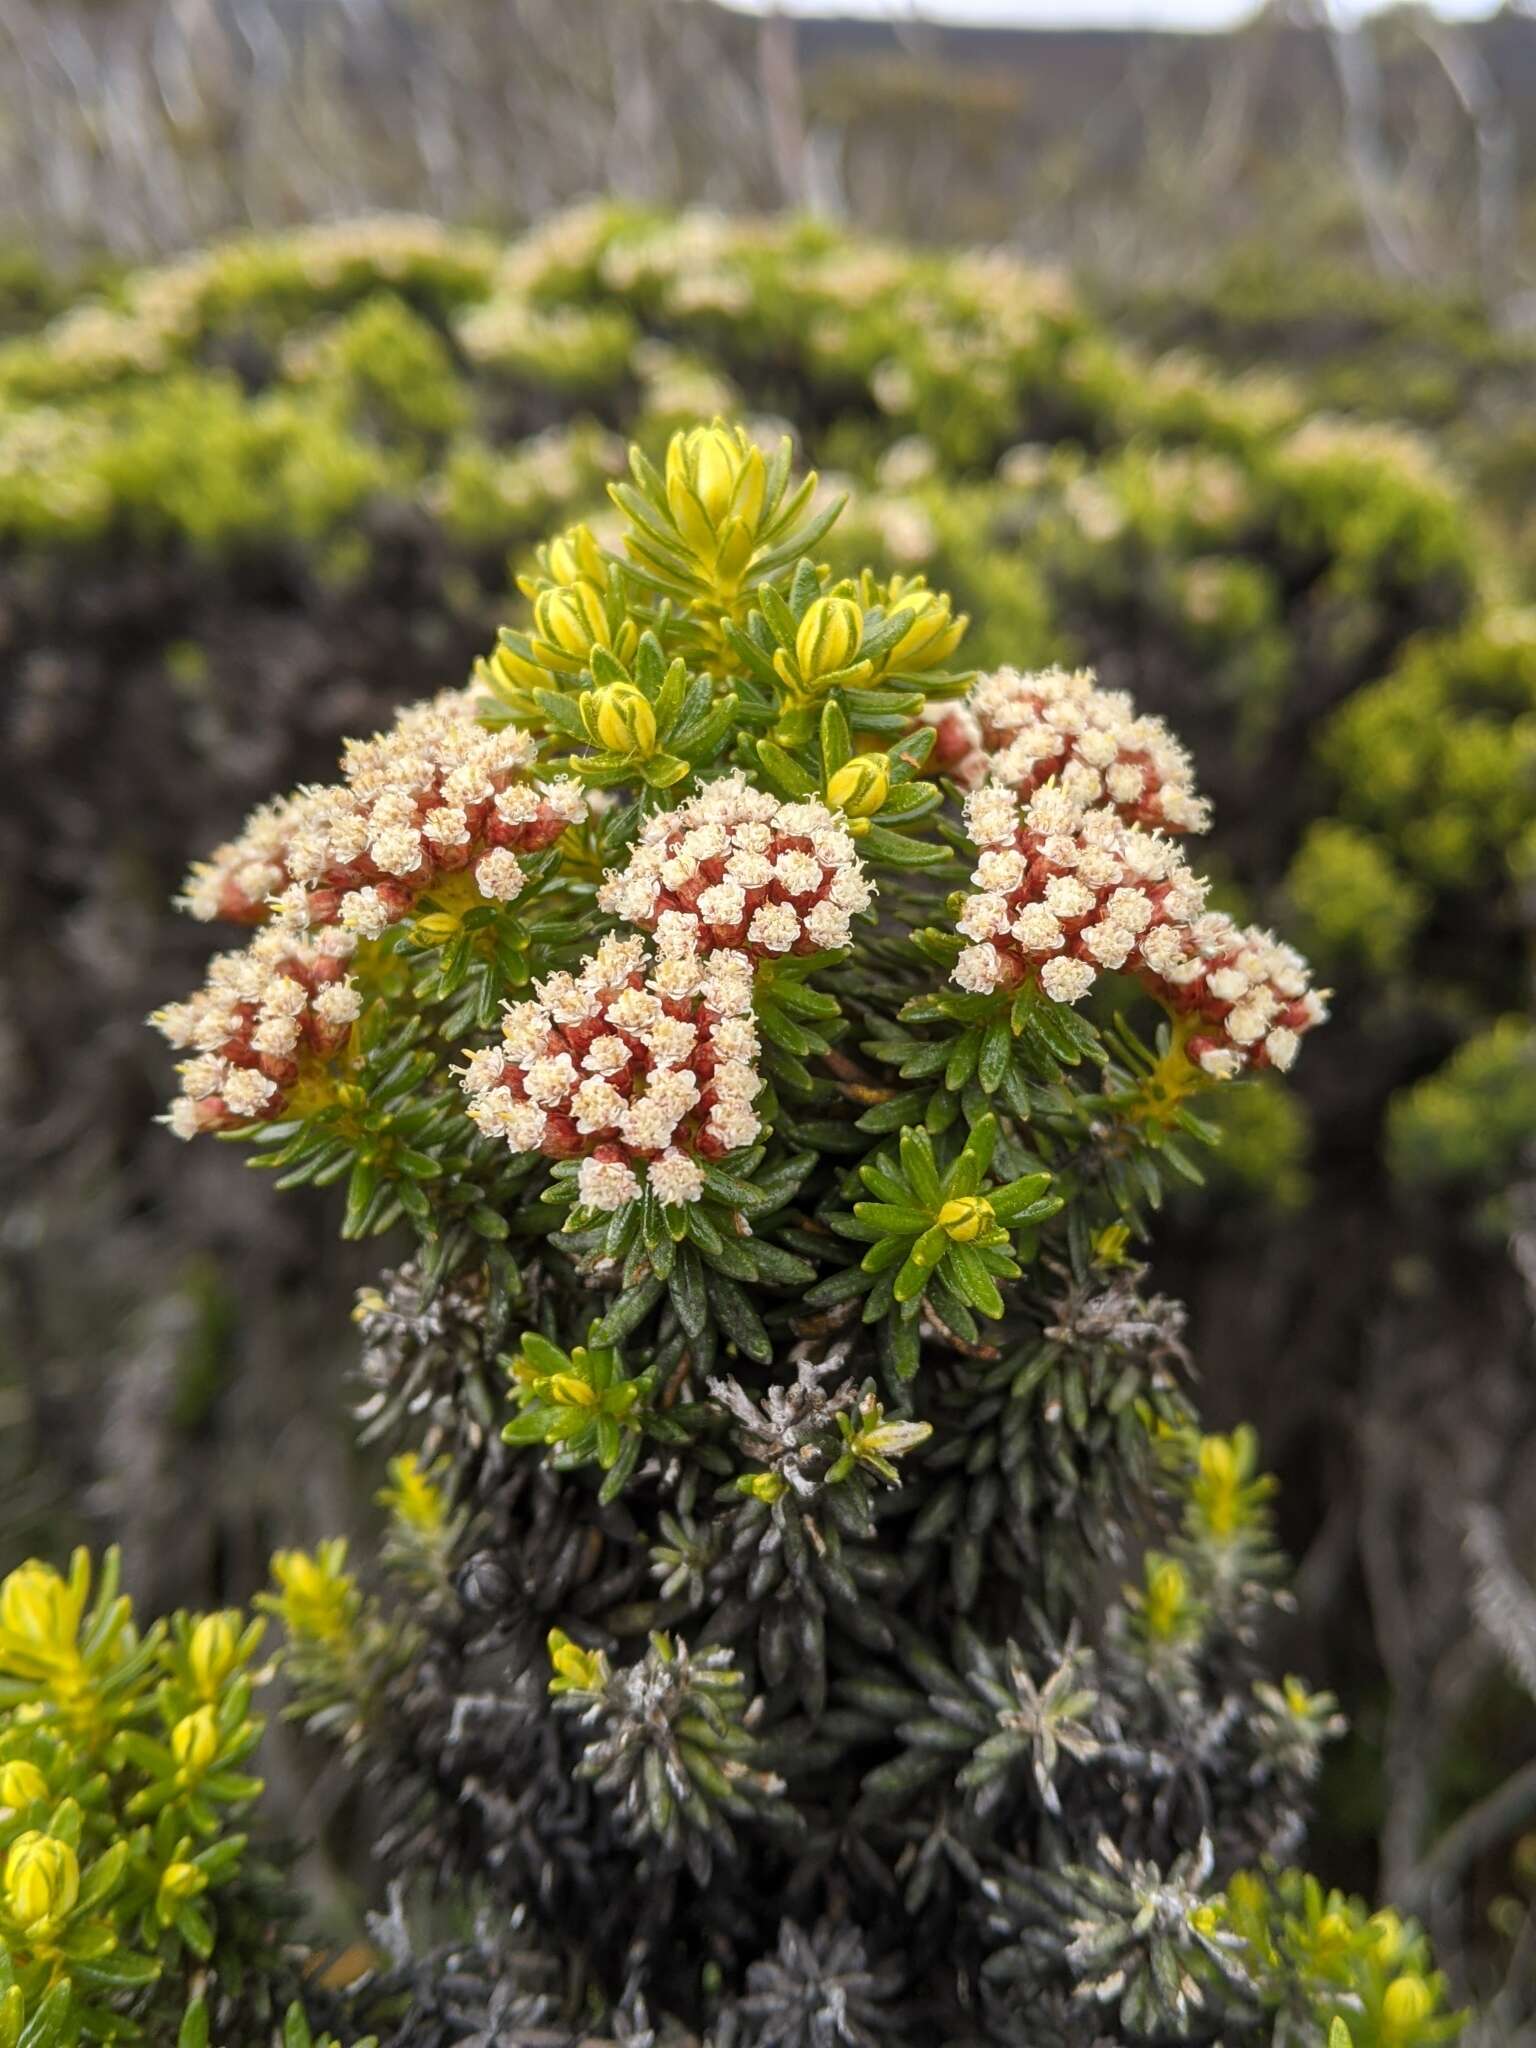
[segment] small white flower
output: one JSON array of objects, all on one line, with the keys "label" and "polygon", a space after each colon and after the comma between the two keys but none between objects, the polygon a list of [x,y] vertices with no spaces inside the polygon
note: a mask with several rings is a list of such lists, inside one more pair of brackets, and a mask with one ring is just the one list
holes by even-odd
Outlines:
[{"label": "small white flower", "polygon": [[578,1173],[578,1196],[584,1205],[603,1212],[613,1212],[635,1200],[641,1191],[632,1169],[623,1160],[609,1160],[590,1157],[582,1161]]},{"label": "small white flower", "polygon": [[565,1102],[579,1085],[576,1070],[569,1054],[562,1052],[555,1055],[545,1055],[533,1061],[526,1071],[525,1083],[528,1099],[544,1109],[553,1108]]},{"label": "small white flower", "polygon": [[1230,1047],[1208,1047],[1199,1054],[1198,1063],[1202,1070],[1214,1079],[1225,1080],[1233,1078],[1241,1069],[1241,1057]]},{"label": "small white flower", "polygon": [[1281,1073],[1289,1071],[1295,1060],[1299,1047],[1298,1033],[1288,1027],[1278,1026],[1268,1032],[1264,1041],[1265,1052],[1271,1064]]},{"label": "small white flower", "polygon": [[461,1086],[468,1094],[485,1093],[499,1084],[506,1069],[506,1057],[499,1047],[480,1048],[470,1056],[461,1074]]},{"label": "small white flower", "polygon": [[1073,957],[1061,956],[1046,962],[1040,971],[1041,987],[1053,1001],[1068,1004],[1075,1003],[1088,993],[1096,979],[1095,969],[1087,962]]},{"label": "small white flower", "polygon": [[222,1088],[223,1099],[231,1114],[240,1117],[258,1117],[276,1092],[276,1084],[256,1068],[232,1068]]},{"label": "small white flower", "polygon": [[788,953],[801,935],[801,921],[798,913],[791,904],[764,903],[754,913],[747,932],[748,942],[768,953]]},{"label": "small white flower", "polygon": [[350,1026],[361,1013],[363,1005],[361,993],[349,979],[324,986],[313,999],[312,1008],[323,1024],[330,1030],[338,1030]]},{"label": "small white flower", "polygon": [[651,1189],[659,1201],[668,1206],[693,1203],[701,1199],[704,1191],[704,1171],[698,1163],[675,1149],[671,1149],[650,1164],[647,1177]]},{"label": "small white flower", "polygon": [[848,945],[851,937],[851,926],[848,912],[831,901],[823,900],[813,906],[804,923],[805,932],[819,950],[838,950]]},{"label": "small white flower", "polygon": [[358,938],[372,940],[379,938],[392,921],[390,910],[373,886],[368,885],[344,896],[339,907],[339,921],[344,929]]},{"label": "small white flower", "polygon": [[1106,969],[1117,970],[1123,965],[1134,947],[1134,935],[1124,927],[1107,921],[1083,927],[1079,936],[1081,944],[1094,961]]},{"label": "small white flower", "polygon": [[422,826],[422,836],[436,847],[450,849],[469,844],[470,835],[463,809],[455,805],[446,804],[429,809]]},{"label": "small white flower", "polygon": [[606,1080],[593,1076],[582,1082],[575,1092],[571,1102],[571,1110],[579,1132],[588,1135],[617,1126],[626,1109],[625,1098]]},{"label": "small white flower", "polygon": [[1003,978],[1002,959],[992,944],[982,943],[970,947],[961,953],[953,971],[953,978],[962,989],[972,993],[984,994],[992,992]]},{"label": "small white flower", "polygon": [[510,849],[498,847],[483,855],[475,865],[474,872],[477,887],[482,895],[494,901],[507,902],[516,897],[524,887],[526,877],[517,857]]}]

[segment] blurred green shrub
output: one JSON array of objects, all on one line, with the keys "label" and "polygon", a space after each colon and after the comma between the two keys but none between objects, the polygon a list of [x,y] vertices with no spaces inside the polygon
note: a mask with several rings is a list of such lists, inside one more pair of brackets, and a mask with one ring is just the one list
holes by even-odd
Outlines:
[{"label": "blurred green shrub", "polygon": [[1528,1018],[1510,1014],[1463,1043],[1440,1070],[1399,1095],[1391,1105],[1388,1128],[1388,1155],[1393,1173],[1404,1186],[1417,1190],[1447,1188],[1497,1193],[1523,1164],[1530,1167],[1536,1139],[1536,1029]]}]

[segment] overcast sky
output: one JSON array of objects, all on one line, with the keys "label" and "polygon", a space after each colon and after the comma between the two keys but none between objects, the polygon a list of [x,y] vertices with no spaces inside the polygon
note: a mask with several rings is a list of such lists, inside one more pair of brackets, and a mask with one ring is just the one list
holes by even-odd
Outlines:
[{"label": "overcast sky", "polygon": [[[940,19],[1045,27],[1133,26],[1223,30],[1255,13],[1255,0],[732,0],[759,11],[772,4],[788,12]],[[1494,12],[1498,0],[1435,0],[1436,11],[1448,17],[1475,18]],[[1375,11],[1388,0],[1341,0],[1345,13]]]}]

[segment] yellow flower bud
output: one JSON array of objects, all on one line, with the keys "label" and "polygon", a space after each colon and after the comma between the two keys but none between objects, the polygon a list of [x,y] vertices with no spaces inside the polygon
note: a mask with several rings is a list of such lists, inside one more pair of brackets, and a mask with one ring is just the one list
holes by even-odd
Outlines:
[{"label": "yellow flower bud", "polygon": [[1094,1256],[1100,1263],[1111,1266],[1125,1263],[1130,1237],[1129,1227],[1123,1221],[1105,1226],[1094,1234],[1091,1241]]},{"label": "yellow flower bud", "polygon": [[415,1453],[404,1453],[390,1460],[387,1468],[392,1484],[380,1491],[378,1498],[401,1522],[422,1534],[434,1534],[442,1528],[446,1519],[446,1504],[442,1493]]},{"label": "yellow flower bud", "polygon": [[14,1810],[23,1808],[48,1795],[47,1783],[42,1773],[34,1764],[18,1758],[0,1766],[0,1806]]},{"label": "yellow flower bud", "polygon": [[738,1491],[771,1507],[787,1491],[787,1482],[777,1474],[768,1472],[740,1477],[736,1483]]},{"label": "yellow flower bud", "polygon": [[600,548],[589,528],[583,523],[577,525],[551,543],[547,555],[548,572],[555,583],[562,585],[572,585],[583,579],[600,587],[605,579],[605,569]]},{"label": "yellow flower bud", "polygon": [[196,1896],[208,1887],[207,1874],[195,1865],[185,1861],[173,1861],[162,1873],[159,1885],[159,1902],[163,1911]]},{"label": "yellow flower bud", "polygon": [[189,1667],[194,1684],[205,1699],[212,1700],[239,1663],[239,1632],[235,1617],[226,1611],[202,1616],[193,1628],[188,1649]]},{"label": "yellow flower bud", "polygon": [[601,746],[616,754],[650,758],[657,748],[657,725],[654,709],[644,693],[634,683],[614,682],[588,694],[584,710],[590,708],[587,722]]},{"label": "yellow flower bud", "polygon": [[842,810],[850,819],[871,818],[882,808],[890,789],[890,765],[887,756],[880,752],[853,758],[832,774],[827,786],[827,801],[832,808]]},{"label": "yellow flower bud", "polygon": [[610,635],[601,594],[595,586],[583,580],[569,586],[547,590],[540,595],[535,606],[535,620],[539,633],[552,649],[578,663],[585,662],[595,644],[606,647],[610,644]]},{"label": "yellow flower bud", "polygon": [[53,1567],[30,1559],[9,1574],[0,1586],[0,1630],[34,1652],[55,1657],[74,1648],[79,1617],[67,1583]]},{"label": "yellow flower bud", "polygon": [[607,1681],[607,1665],[602,1652],[585,1650],[570,1640],[564,1631],[557,1628],[550,1631],[547,1640],[547,1649],[555,1675],[549,1688],[553,1692],[601,1690]]},{"label": "yellow flower bud", "polygon": [[1396,1978],[1387,1986],[1382,1999],[1382,2040],[1384,2044],[1410,2043],[1422,2023],[1432,2015],[1435,2003],[1434,1994],[1422,1977],[1410,1972]]},{"label": "yellow flower bud", "polygon": [[971,1243],[994,1224],[994,1215],[991,1205],[983,1196],[967,1196],[950,1199],[943,1204],[936,1217],[937,1223],[955,1243]]},{"label": "yellow flower bud", "polygon": [[180,1719],[171,1730],[170,1746],[175,1759],[187,1778],[199,1777],[214,1763],[219,1747],[219,1736],[213,1708],[205,1705]]},{"label": "yellow flower bud", "polygon": [[489,658],[488,667],[494,672],[491,678],[493,685],[498,681],[515,691],[548,687],[549,678],[543,668],[499,642]]},{"label": "yellow flower bud", "polygon": [[[747,529],[755,529],[761,515],[766,484],[766,467],[761,453],[743,429],[718,422],[674,435],[667,451],[665,480],[669,508],[683,536],[708,559],[714,559],[709,546],[729,519],[739,520]],[[695,502],[702,512],[709,531],[699,531]]]},{"label": "yellow flower bud", "polygon": [[279,1589],[278,1604],[287,1629],[293,1636],[334,1643],[342,1640],[350,1633],[355,1587],[352,1577],[341,1568],[346,1546],[340,1542],[323,1545],[319,1556],[296,1550],[279,1551],[273,1555],[272,1570]]},{"label": "yellow flower bud", "polygon": [[6,1909],[27,1934],[34,1936],[70,1914],[78,1899],[80,1887],[79,1865],[74,1850],[61,1839],[34,1830],[21,1834],[10,1847],[3,1872]]},{"label": "yellow flower bud", "polygon": [[1212,1535],[1225,1538],[1234,1532],[1239,1518],[1242,1469],[1233,1441],[1219,1435],[1208,1435],[1201,1438],[1198,1454],[1198,1494],[1200,1511]]},{"label": "yellow flower bud", "polygon": [[1372,1945],[1377,1959],[1384,1964],[1391,1964],[1402,1951],[1405,1931],[1400,1917],[1389,1909],[1382,1909],[1371,1916],[1366,1925],[1372,1937]]},{"label": "yellow flower bud", "polygon": [[1213,1435],[1202,1438],[1199,1451],[1199,1465],[1201,1476],[1213,1485],[1232,1486],[1237,1480],[1237,1462],[1231,1443],[1225,1438]]},{"label": "yellow flower bud", "polygon": [[557,1373],[552,1375],[548,1383],[550,1397],[559,1405],[587,1408],[596,1407],[598,1397],[592,1388],[585,1382],[571,1374]]},{"label": "yellow flower bud", "polygon": [[460,928],[461,918],[453,912],[434,912],[416,918],[411,927],[411,935],[414,940],[433,946],[445,945],[456,936]]},{"label": "yellow flower bud", "polygon": [[920,588],[910,590],[891,605],[891,616],[906,615],[911,619],[904,634],[885,658],[884,666],[888,671],[924,670],[936,667],[954,651],[963,636],[968,622],[966,618],[952,619],[949,596]]},{"label": "yellow flower bud", "polygon": [[1176,1636],[1187,1614],[1189,1589],[1185,1573],[1175,1560],[1164,1558],[1154,1564],[1149,1560],[1144,1607],[1147,1629],[1153,1637],[1165,1641]]},{"label": "yellow flower bud", "polygon": [[851,666],[863,637],[863,612],[851,598],[824,596],[813,601],[801,620],[796,634],[795,657],[800,676],[809,683]]},{"label": "yellow flower bud", "polygon": [[1348,1918],[1341,1912],[1331,1911],[1321,1916],[1317,1924],[1316,1937],[1319,1949],[1338,1949],[1348,1947],[1352,1939],[1352,1930]]}]

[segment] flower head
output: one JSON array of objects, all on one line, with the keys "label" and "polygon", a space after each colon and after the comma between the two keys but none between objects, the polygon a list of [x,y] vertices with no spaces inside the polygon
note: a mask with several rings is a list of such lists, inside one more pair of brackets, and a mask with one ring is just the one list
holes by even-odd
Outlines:
[{"label": "flower head", "polygon": [[609,936],[576,974],[554,974],[538,985],[538,999],[510,1005],[504,1010],[502,1044],[474,1054],[461,1074],[472,1122],[516,1152],[581,1160],[577,1189],[584,1205],[609,1212],[637,1199],[645,1181],[665,1204],[695,1203],[704,1193],[702,1162],[753,1143],[762,1127],[752,1105],[760,1089],[750,959],[739,953],[702,954],[689,943],[655,957],[642,939]]},{"label": "flower head", "polygon": [[341,783],[307,787],[254,813],[237,837],[192,869],[182,901],[198,919],[258,923],[275,914],[301,930],[337,924],[357,931],[360,919],[378,916],[380,929],[399,918],[440,875],[470,866],[494,848],[524,854],[550,845],[586,808],[578,787],[567,779],[543,785],[531,779],[537,748],[530,735],[511,727],[489,732],[478,723],[469,693],[449,692],[403,711],[389,731],[345,744]]},{"label": "flower head", "polygon": [[970,943],[957,960],[953,978],[966,991],[985,995],[1034,979],[1053,1002],[1076,1003],[1089,993],[1103,971],[1132,973],[1181,1023],[1186,1058],[1210,1079],[1228,1079],[1247,1069],[1290,1067],[1304,1033],[1327,1015],[1302,956],[1265,932],[1204,910],[1205,888],[1167,836],[1128,822],[1110,807],[1091,808],[1059,783],[1047,783],[1028,798],[991,781],[968,796],[965,821],[980,857],[956,924]]},{"label": "flower head", "polygon": [[684,805],[649,821],[625,869],[608,874],[599,895],[600,907],[653,934],[663,956],[722,948],[751,958],[840,948],[848,943],[852,917],[868,905],[874,894],[845,823],[818,800],[783,802],[735,774],[707,785]]},{"label": "flower head", "polygon": [[979,727],[988,775],[1026,797],[1054,779],[1065,792],[1086,807],[1104,804],[1128,823],[1177,833],[1205,831],[1209,821],[1209,805],[1194,792],[1192,766],[1184,749],[1158,718],[1138,714],[1128,694],[1100,689],[1091,670],[1069,672],[1056,668],[1031,675],[1007,667],[976,682],[967,704]]},{"label": "flower head", "polygon": [[306,1056],[331,1057],[345,1043],[363,1002],[346,969],[358,946],[377,940],[445,876],[467,869],[485,902],[508,903],[527,882],[518,857],[545,849],[586,812],[586,800],[573,780],[531,781],[536,745],[513,727],[491,732],[478,725],[468,695],[449,693],[403,712],[391,730],[345,746],[340,784],[307,788],[254,814],[239,837],[192,871],[183,901],[196,917],[262,925],[244,949],[215,957],[200,991],[155,1013],[151,1021],[178,1050],[192,1054],[179,1068],[182,1086],[164,1121],[179,1138],[274,1120],[283,1113]]}]

